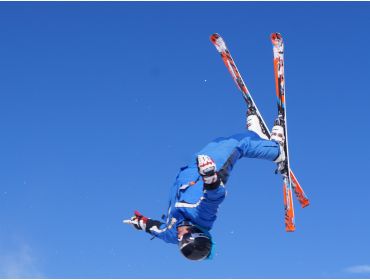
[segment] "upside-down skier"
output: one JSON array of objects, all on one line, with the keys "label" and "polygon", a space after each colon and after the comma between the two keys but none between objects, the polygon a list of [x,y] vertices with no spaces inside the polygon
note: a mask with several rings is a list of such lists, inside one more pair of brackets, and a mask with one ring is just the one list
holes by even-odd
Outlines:
[{"label": "upside-down skier", "polygon": [[210,232],[216,219],[219,206],[225,198],[226,192],[225,187],[235,163],[242,158],[252,158],[263,159],[278,163],[285,161],[285,153],[283,147],[285,139],[283,127],[277,124],[273,127],[270,141],[262,131],[259,118],[250,109],[247,113],[247,132],[226,137],[220,137],[207,144],[204,148],[194,155],[191,161],[185,166],[181,168],[171,189],[170,194],[169,208],[162,222],[145,217],[137,211],[131,219],[123,222],[133,225],[138,230],[143,230],[155,237],[159,238],[168,243],[178,244],[180,251],[189,260],[203,260],[211,257],[213,242]]}]

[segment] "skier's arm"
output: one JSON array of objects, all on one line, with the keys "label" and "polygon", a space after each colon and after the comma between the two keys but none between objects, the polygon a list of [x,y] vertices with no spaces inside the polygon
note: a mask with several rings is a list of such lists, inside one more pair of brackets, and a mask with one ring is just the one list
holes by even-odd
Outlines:
[{"label": "skier's arm", "polygon": [[221,182],[216,188],[210,189],[207,190],[205,185],[204,190],[203,198],[201,201],[198,207],[196,208],[198,213],[198,217],[199,217],[205,220],[209,220],[215,216],[216,216],[218,209],[219,205],[222,203],[225,198],[226,194],[226,191],[224,186]]},{"label": "skier's arm", "polygon": [[219,206],[225,198],[226,192],[223,184],[221,180],[221,176],[216,172],[216,165],[214,161],[209,156],[203,155],[199,155],[197,159],[199,173],[202,177],[204,183],[203,185],[204,193],[201,201],[197,208],[198,217],[205,220],[213,219],[217,212]]},{"label": "skier's arm", "polygon": [[177,244],[178,240],[177,239],[177,231],[175,226],[173,226],[176,221],[172,222],[168,225],[156,220],[148,218],[143,215],[137,211],[135,211],[134,216],[129,220],[122,221],[126,224],[131,224],[135,229],[139,230],[143,230],[150,234],[163,240],[168,243],[173,243]]},{"label": "skier's arm", "polygon": [[154,236],[160,239],[161,239],[167,243],[169,243],[178,244],[177,231],[176,225],[172,227],[165,224],[160,224],[162,225],[158,227],[154,227],[150,228],[149,232]]},{"label": "skier's arm", "polygon": [[154,227],[155,227],[159,228],[163,223],[159,221],[148,218],[142,215],[140,212],[136,211],[135,210],[134,215],[130,220],[124,220],[123,222],[127,224],[131,224],[135,229],[139,230],[143,230],[149,233],[151,233],[150,229]]}]

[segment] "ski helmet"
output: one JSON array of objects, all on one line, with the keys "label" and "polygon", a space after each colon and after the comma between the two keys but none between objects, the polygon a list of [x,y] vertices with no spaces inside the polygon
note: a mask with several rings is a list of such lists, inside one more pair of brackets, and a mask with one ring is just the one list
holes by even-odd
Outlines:
[{"label": "ski helmet", "polygon": [[192,260],[202,260],[206,258],[210,255],[212,247],[212,242],[211,237],[195,226],[191,226],[188,232],[184,234],[179,242],[179,247],[181,252],[187,259]]}]

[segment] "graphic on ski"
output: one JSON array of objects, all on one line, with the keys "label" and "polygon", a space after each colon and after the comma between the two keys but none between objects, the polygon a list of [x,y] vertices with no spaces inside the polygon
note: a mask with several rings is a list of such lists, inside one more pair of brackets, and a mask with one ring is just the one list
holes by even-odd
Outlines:
[{"label": "graphic on ski", "polygon": [[[256,105],[253,100],[251,95],[245,84],[227,47],[223,39],[219,34],[216,33],[210,36],[211,43],[213,43],[220,55],[237,86],[242,93],[243,97],[247,104],[249,110],[254,110],[259,119],[262,126],[261,128],[266,137],[265,139],[270,139],[271,134],[260,113]],[[307,197],[295,176],[292,170],[290,170],[290,174],[292,181],[293,189],[302,207],[305,207],[309,205],[309,201]]]},{"label": "graphic on ski", "polygon": [[294,212],[294,208],[292,196],[292,182],[289,170],[290,170],[289,157],[288,145],[287,124],[286,104],[285,85],[284,62],[284,46],[282,36],[278,33],[271,33],[271,40],[273,45],[274,63],[274,70],[276,91],[277,97],[278,113],[278,117],[275,121],[275,125],[279,125],[283,127],[285,139],[284,145],[284,149],[286,157],[284,161],[278,164],[278,170],[281,174],[283,178],[284,206],[285,210],[285,219],[286,231],[295,231]]},{"label": "graphic on ski", "polygon": [[305,193],[303,189],[296,178],[292,170],[290,168],[290,175],[292,182],[292,186],[296,196],[302,207],[303,208],[309,205],[310,203],[310,202]]}]

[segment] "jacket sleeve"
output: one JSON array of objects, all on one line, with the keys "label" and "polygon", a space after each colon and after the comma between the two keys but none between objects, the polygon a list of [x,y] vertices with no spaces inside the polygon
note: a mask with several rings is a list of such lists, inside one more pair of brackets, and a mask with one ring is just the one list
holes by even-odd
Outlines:
[{"label": "jacket sleeve", "polygon": [[178,243],[177,236],[177,232],[176,227],[169,228],[168,229],[164,223],[160,228],[152,228],[150,231],[150,232],[153,236],[157,237],[167,243],[171,243],[176,244]]},{"label": "jacket sleeve", "polygon": [[177,211],[177,209],[174,209],[171,213],[171,217],[167,219],[167,223],[163,223],[156,221],[156,223],[151,224],[147,224],[147,232],[156,237],[168,243],[178,244],[177,229],[180,223],[181,224],[184,219],[184,218],[180,211]]},{"label": "jacket sleeve", "polygon": [[156,221],[158,223],[154,224],[147,224],[147,232],[154,236],[159,238],[168,243],[178,244],[177,234],[176,219],[175,219],[166,224]]},{"label": "jacket sleeve", "polygon": [[199,205],[196,209],[198,218],[199,218],[206,221],[215,221],[219,206],[223,201],[224,200],[226,195],[226,191],[224,186],[221,182],[221,185],[218,187],[214,189],[208,190],[204,190],[204,192],[202,200],[201,200]]}]

